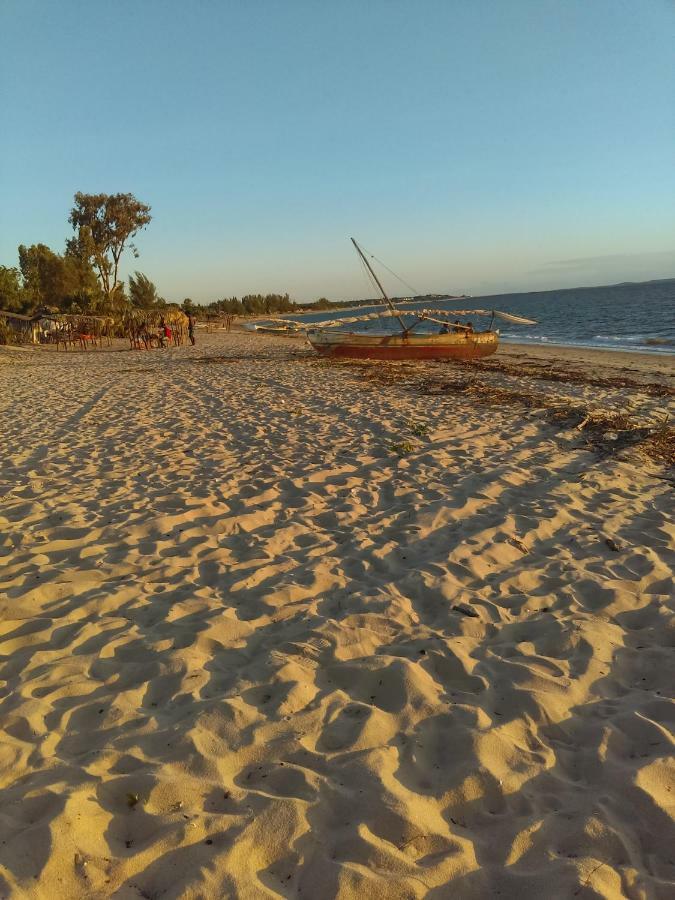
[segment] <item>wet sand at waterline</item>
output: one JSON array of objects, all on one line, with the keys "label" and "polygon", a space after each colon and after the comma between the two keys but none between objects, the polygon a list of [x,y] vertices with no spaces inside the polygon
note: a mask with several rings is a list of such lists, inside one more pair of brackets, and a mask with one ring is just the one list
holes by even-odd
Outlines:
[{"label": "wet sand at waterline", "polygon": [[[163,898],[671,897],[675,888],[673,726],[673,470],[667,466],[667,410],[673,411],[674,359],[507,346],[481,368],[441,363],[370,365],[317,360],[299,341],[236,333],[198,337],[198,346],[164,351],[63,353],[0,349],[0,897]],[[618,426],[627,410],[641,428],[634,442]]]}]

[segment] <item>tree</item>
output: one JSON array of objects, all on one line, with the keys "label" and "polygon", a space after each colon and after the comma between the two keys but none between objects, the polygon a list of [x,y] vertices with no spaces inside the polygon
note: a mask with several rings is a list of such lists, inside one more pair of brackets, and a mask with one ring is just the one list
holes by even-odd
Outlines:
[{"label": "tree", "polygon": [[25,302],[30,308],[51,307],[63,310],[75,307],[79,310],[94,308],[99,291],[95,274],[87,260],[68,253],[64,257],[56,253],[43,243],[27,247],[21,244],[18,249],[20,267],[23,279]]},{"label": "tree", "polygon": [[66,276],[63,258],[43,244],[28,246],[20,245],[18,249],[19,261],[27,303],[33,308],[37,308],[45,306],[54,306],[59,307],[66,292]]},{"label": "tree", "polygon": [[24,303],[24,299],[19,270],[4,266],[0,266],[0,309],[13,312],[19,312],[23,309]]},{"label": "tree", "polygon": [[69,250],[77,248],[78,252],[85,255],[96,268],[108,306],[114,306],[115,295],[120,289],[118,274],[120,260],[125,247],[129,246],[136,258],[139,252],[130,240],[151,221],[150,207],[140,202],[131,194],[86,194],[79,192],[74,195],[75,204],[68,219],[77,235],[69,242]]},{"label": "tree", "polygon": [[84,248],[76,241],[68,241],[64,258],[68,272],[68,294],[66,299],[77,305],[80,309],[95,313],[102,309],[104,299],[97,275]]},{"label": "tree", "polygon": [[137,271],[134,275],[129,276],[129,298],[132,305],[139,308],[150,308],[165,305],[165,301],[158,295],[156,287],[150,279],[142,273]]},{"label": "tree", "polygon": [[56,256],[50,248],[42,244],[29,246],[19,245],[18,250],[19,262],[25,294],[26,303],[33,307],[45,305],[46,284],[53,280],[54,268],[53,260]]}]

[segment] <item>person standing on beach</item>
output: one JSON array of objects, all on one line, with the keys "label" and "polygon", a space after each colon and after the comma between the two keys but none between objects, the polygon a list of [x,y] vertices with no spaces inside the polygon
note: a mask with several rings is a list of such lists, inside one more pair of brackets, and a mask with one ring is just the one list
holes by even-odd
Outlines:
[{"label": "person standing on beach", "polygon": [[191,345],[195,346],[195,334],[194,336],[195,321],[194,316],[190,313],[188,316],[188,335]]}]

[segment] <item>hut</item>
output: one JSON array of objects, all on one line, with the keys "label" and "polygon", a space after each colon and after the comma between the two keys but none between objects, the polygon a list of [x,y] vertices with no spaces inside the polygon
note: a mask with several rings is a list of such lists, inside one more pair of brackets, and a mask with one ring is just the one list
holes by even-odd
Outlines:
[{"label": "hut", "polygon": [[25,315],[10,311],[0,310],[0,343],[37,343],[39,330],[35,316]]}]

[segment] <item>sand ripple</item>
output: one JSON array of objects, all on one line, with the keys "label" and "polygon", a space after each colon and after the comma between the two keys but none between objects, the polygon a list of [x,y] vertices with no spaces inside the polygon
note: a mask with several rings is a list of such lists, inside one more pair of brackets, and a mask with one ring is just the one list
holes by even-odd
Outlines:
[{"label": "sand ripple", "polygon": [[[310,364],[297,344],[233,334],[191,349],[160,353],[40,354],[0,368],[0,711],[0,895],[54,898],[287,897],[671,897],[675,889],[673,729],[673,488],[629,459],[596,460],[571,436],[518,409],[473,408],[457,397],[424,396],[365,383],[356,370]],[[391,448],[403,440],[415,447],[402,457]]]}]

